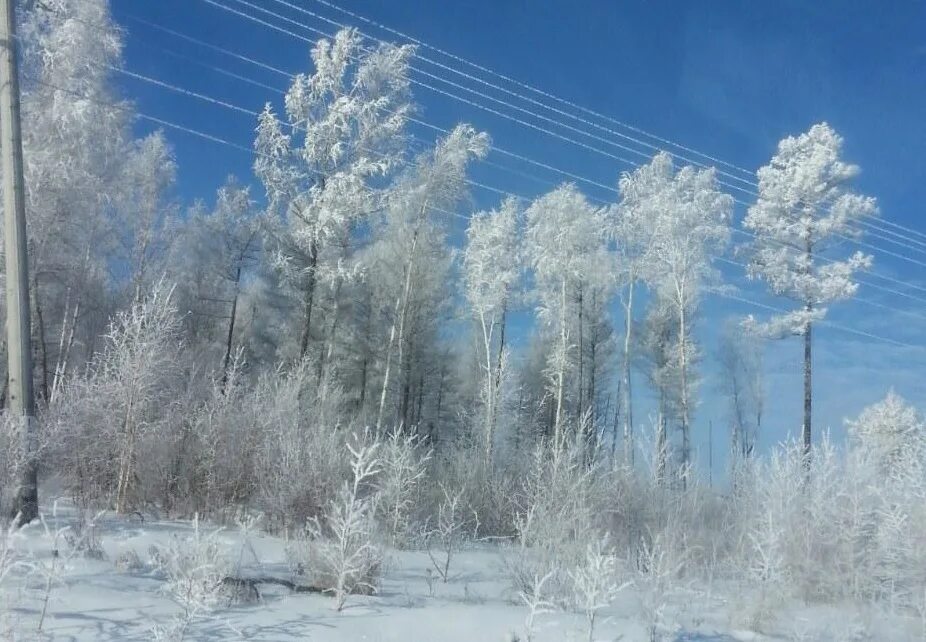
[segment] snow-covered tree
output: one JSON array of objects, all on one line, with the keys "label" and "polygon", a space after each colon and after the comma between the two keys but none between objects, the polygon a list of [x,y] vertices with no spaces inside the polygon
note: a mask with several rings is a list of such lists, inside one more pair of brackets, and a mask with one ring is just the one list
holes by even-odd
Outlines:
[{"label": "snow-covered tree", "polygon": [[722,327],[718,348],[718,358],[721,369],[721,388],[729,403],[731,435],[731,451],[734,467],[739,460],[752,456],[761,425],[764,408],[762,353],[764,346],[759,337],[743,329],[740,319],[728,319]]},{"label": "snow-covered tree", "polygon": [[363,46],[361,33],[347,28],[337,33],[333,40],[320,39],[311,52],[315,70],[311,75],[299,74],[294,79],[285,98],[286,123],[281,122],[268,103],[260,117],[254,145],[257,155],[253,169],[266,188],[270,211],[282,216],[282,223],[276,227],[277,265],[289,283],[302,294],[303,315],[299,355],[305,357],[311,340],[313,309],[316,303],[316,289],[324,271],[338,268],[351,227],[377,208],[378,199],[372,184],[399,164],[404,148],[404,128],[410,110],[407,73],[413,47],[381,44],[369,51]]},{"label": "snow-covered tree", "polygon": [[534,276],[534,285],[538,303],[537,313],[553,342],[547,365],[547,374],[555,406],[553,429],[555,438],[558,442],[562,437],[565,407],[566,381],[572,370],[577,337],[573,334],[572,315],[577,302],[580,310],[583,294],[590,285],[604,279],[609,272],[609,258],[605,242],[604,212],[591,206],[574,184],[565,184],[536,199],[526,210],[526,238],[524,252]]},{"label": "snow-covered tree", "polygon": [[[48,400],[59,387],[74,359],[73,345],[103,331],[89,307],[104,301],[110,275],[108,260],[116,255],[121,216],[128,213],[121,198],[131,108],[120,100],[112,84],[112,68],[121,65],[122,34],[113,21],[107,0],[55,0],[45,3],[29,3],[20,14],[19,40],[22,44],[22,128],[33,321],[37,361],[37,389],[40,399]],[[100,310],[104,319],[109,310]]]},{"label": "snow-covered tree", "polygon": [[475,214],[470,221],[463,253],[463,262],[465,293],[473,315],[479,324],[484,352],[481,366],[483,382],[481,386],[484,409],[484,432],[486,458],[491,459],[498,411],[499,391],[506,352],[505,336],[507,315],[510,298],[520,273],[520,251],[517,230],[519,210],[517,200],[508,197],[499,209]]},{"label": "snow-covered tree", "polygon": [[651,196],[667,178],[661,173],[664,167],[650,162],[619,178],[620,203],[611,210],[609,218],[610,234],[615,243],[617,280],[622,289],[620,299],[624,314],[624,330],[620,390],[621,394],[620,405],[624,454],[631,462],[634,454],[632,380],[634,312],[635,296],[638,287],[649,280],[652,260],[650,238],[654,229],[650,223],[657,214],[654,208],[660,204]]},{"label": "snow-covered tree", "polygon": [[679,396],[680,391],[678,365],[674,347],[678,342],[678,325],[676,321],[673,306],[664,298],[658,296],[649,305],[648,312],[642,327],[641,340],[642,356],[645,362],[645,372],[650,384],[657,391],[657,415],[655,419],[654,470],[656,479],[661,483],[666,480],[667,459],[669,452],[668,421],[678,418],[680,405]]},{"label": "snow-covered tree", "polygon": [[125,187],[128,199],[127,212],[123,218],[125,251],[131,282],[130,297],[137,299],[161,277],[159,273],[168,249],[165,231],[170,220],[176,215],[176,204],[169,200],[169,191],[175,182],[177,168],[172,148],[160,130],[135,142],[127,161],[124,176]]},{"label": "snow-covered tree", "polygon": [[260,241],[259,219],[256,214],[257,205],[251,197],[249,188],[241,186],[234,177],[229,177],[226,182],[217,192],[215,205],[211,212],[206,212],[204,207],[194,207],[187,219],[177,230],[179,238],[173,245],[168,267],[169,273],[177,275],[178,291],[178,306],[190,312],[186,319],[191,334],[208,348],[216,348],[221,351],[222,381],[226,380],[234,350],[240,300],[243,294],[244,280],[257,265],[259,259]]},{"label": "snow-covered tree", "polygon": [[678,372],[679,400],[678,416],[682,439],[681,461],[684,466],[690,462],[690,430],[693,401],[692,361],[697,357],[697,349],[692,336],[692,326],[705,282],[715,274],[712,265],[713,255],[722,251],[729,241],[733,198],[719,190],[715,170],[686,166],[675,172],[671,155],[661,151],[651,162],[654,180],[648,184],[649,192],[645,197],[652,207],[650,247],[654,286],[657,295],[671,306],[678,327],[675,339],[674,364]]},{"label": "snow-covered tree", "polygon": [[909,455],[922,456],[926,445],[926,423],[918,411],[891,389],[884,399],[864,409],[857,419],[847,421],[847,428],[856,445],[866,451],[870,457],[885,469],[893,465],[899,465],[904,457]]},{"label": "snow-covered tree", "polygon": [[391,190],[387,200],[385,237],[393,239],[393,247],[398,239],[404,250],[397,256],[400,269],[394,272],[400,277],[391,316],[376,423],[377,431],[381,430],[393,369],[393,352],[396,352],[395,370],[401,372],[406,356],[406,335],[413,286],[433,268],[420,262],[423,248],[432,247],[436,235],[443,239],[440,219],[446,211],[455,206],[465,193],[466,181],[466,169],[470,161],[484,157],[489,148],[489,137],[466,124],[458,126],[436,144],[434,150],[420,155],[413,165]]},{"label": "snow-covered tree", "polygon": [[774,317],[760,328],[771,337],[802,336],[804,344],[804,412],[802,433],[805,455],[810,456],[812,415],[812,331],[814,323],[824,319],[827,304],[849,298],[856,292],[858,285],[852,280],[855,272],[871,267],[872,258],[858,252],[838,260],[826,260],[824,255],[849,238],[858,236],[857,220],[878,214],[875,199],[852,192],[850,183],[859,173],[859,167],[841,160],[843,139],[825,122],[813,126],[807,133],[783,139],[769,164],[758,170],[759,192],[756,203],[749,208],[742,225],[755,235],[748,271],[750,277],[766,281],[771,292],[795,302],[793,311]]}]

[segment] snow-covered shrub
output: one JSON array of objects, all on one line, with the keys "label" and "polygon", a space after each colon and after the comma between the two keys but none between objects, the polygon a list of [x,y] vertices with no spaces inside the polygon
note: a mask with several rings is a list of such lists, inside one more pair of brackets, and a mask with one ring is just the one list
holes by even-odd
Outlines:
[{"label": "snow-covered shrub", "polygon": [[671,549],[665,546],[662,534],[657,534],[642,541],[634,560],[635,577],[634,583],[638,590],[640,605],[649,636],[650,642],[656,642],[660,639],[661,631],[664,626],[663,615],[677,576],[684,563],[684,559],[679,560]]},{"label": "snow-covered shrub", "polygon": [[384,560],[382,548],[376,540],[376,527],[374,513],[375,499],[375,478],[379,471],[378,443],[346,444],[350,454],[351,478],[343,484],[339,494],[328,503],[322,515],[310,521],[306,527],[306,535],[299,545],[290,549],[291,566],[308,573],[313,584],[332,594],[335,600],[334,609],[340,611],[350,593],[371,593],[375,591]]},{"label": "snow-covered shrub", "polygon": [[22,564],[22,559],[17,547],[17,542],[23,537],[22,530],[22,526],[18,524],[18,520],[14,518],[6,522],[0,522],[0,587],[2,587],[5,580],[13,574]]},{"label": "snow-covered shrub", "polygon": [[535,576],[526,587],[518,592],[518,596],[528,609],[524,624],[525,642],[532,642],[535,631],[536,619],[541,615],[553,612],[556,605],[545,597],[546,593],[545,586],[553,573],[549,573],[541,577]]},{"label": "snow-covered shrub", "polygon": [[186,404],[177,404],[178,413],[172,413],[171,421],[179,425],[181,433],[178,451],[176,470],[170,471],[172,496],[167,499],[173,508],[190,513],[206,513],[220,521],[227,521],[240,506],[253,501],[257,485],[256,478],[257,454],[262,434],[257,428],[256,416],[262,408],[256,405],[264,400],[243,376],[243,364],[239,355],[231,360],[226,371],[213,373],[205,382],[206,391],[201,395],[194,393]]},{"label": "snow-covered shrub", "polygon": [[192,533],[185,537],[174,534],[167,545],[156,549],[155,560],[165,579],[163,591],[181,607],[181,611],[169,625],[156,627],[154,631],[156,639],[178,642],[184,638],[190,624],[199,617],[208,615],[226,600],[225,582],[230,567],[225,547],[219,540],[220,529],[205,531],[196,515],[192,524]]},{"label": "snow-covered shrub", "polygon": [[308,520],[321,514],[332,499],[338,495],[344,481],[350,478],[349,459],[344,456],[346,431],[339,422],[346,415],[344,398],[338,387],[326,385],[316,387],[311,365],[304,361],[293,369],[267,373],[258,381],[245,406],[250,429],[260,436],[256,451],[256,463],[253,468],[257,487],[253,505],[267,516],[267,527],[273,530],[300,531]]},{"label": "snow-covered shrub", "polygon": [[436,515],[443,498],[442,487],[457,489],[461,494],[462,511],[473,523],[473,533],[474,537],[499,538],[510,538],[516,534],[515,521],[517,510],[517,496],[511,490],[519,487],[527,468],[518,457],[501,464],[488,464],[479,444],[460,437],[445,445],[433,455],[429,463],[428,478],[430,482],[423,490],[422,509],[427,515]]},{"label": "snow-covered shrub", "polygon": [[608,471],[599,464],[595,455],[589,456],[582,437],[573,442],[558,446],[541,444],[535,450],[530,469],[519,492],[516,520],[517,536],[516,544],[509,550],[505,561],[516,589],[522,591],[529,590],[534,578],[550,576],[546,584],[548,595],[564,606],[568,605],[573,593],[568,571],[581,565],[585,556],[585,546],[588,539],[603,534],[605,517],[600,509],[606,505]]},{"label": "snow-covered shrub", "polygon": [[68,530],[64,532],[64,538],[70,550],[87,558],[98,560],[106,560],[106,553],[103,547],[99,530],[97,524],[102,514],[85,510],[80,513],[77,520],[70,524]]},{"label": "snow-covered shrub", "polygon": [[147,491],[159,490],[157,480],[141,479],[139,463],[167,468],[162,459],[169,452],[165,448],[164,408],[171,400],[179,383],[180,319],[172,300],[172,288],[161,282],[142,300],[116,315],[105,338],[105,346],[89,366],[86,376],[71,378],[49,410],[48,428],[53,466],[81,506],[114,505],[119,512],[133,511],[154,498]]},{"label": "snow-covered shrub", "polygon": [[609,546],[607,538],[596,539],[587,546],[585,558],[582,564],[569,572],[574,585],[575,597],[575,606],[586,615],[588,630],[588,641],[593,642],[596,619],[599,611],[611,605],[621,591],[629,586],[631,582],[621,582],[618,576],[617,559],[615,552]]},{"label": "snow-covered shrub", "polygon": [[461,547],[466,527],[466,522],[461,503],[462,491],[453,492],[442,485],[441,490],[444,498],[439,505],[437,513],[433,523],[426,523],[423,535],[428,555],[442,582],[448,583],[450,566],[454,555]]},{"label": "snow-covered shrub", "polygon": [[143,562],[137,552],[133,549],[127,549],[117,555],[113,562],[114,567],[118,572],[127,574],[138,573],[147,569],[147,565]]},{"label": "snow-covered shrub", "polygon": [[421,483],[427,473],[427,464],[432,452],[425,451],[417,435],[404,433],[395,428],[382,442],[379,451],[381,469],[377,478],[378,495],[376,505],[376,516],[389,538],[392,545],[399,548],[407,544],[414,510],[418,505]]},{"label": "snow-covered shrub", "polygon": [[[811,469],[807,472],[801,444],[790,442],[776,449],[766,461],[754,464],[750,478],[738,477],[735,502],[740,515],[738,534],[737,567],[743,577],[752,579],[760,589],[760,599],[753,619],[764,620],[778,601],[792,595],[815,601],[833,601],[846,598],[884,601],[892,608],[913,607],[926,581],[926,508],[926,469],[917,438],[909,438],[909,447],[884,449],[854,441],[847,453],[842,453],[826,438],[812,450]],[[910,418],[894,400],[880,406],[889,413],[866,410],[858,421],[849,424],[856,435],[895,434],[888,426]],[[894,419],[881,422],[887,413]]]}]

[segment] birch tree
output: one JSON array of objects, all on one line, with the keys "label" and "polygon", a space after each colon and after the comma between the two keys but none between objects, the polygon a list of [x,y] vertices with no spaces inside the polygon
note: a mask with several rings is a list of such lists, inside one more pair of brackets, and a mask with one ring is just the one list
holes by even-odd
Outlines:
[{"label": "birch tree", "polygon": [[[465,193],[466,169],[470,161],[484,157],[489,148],[489,137],[466,124],[458,126],[436,144],[434,150],[420,155],[411,168],[390,191],[386,206],[387,220],[391,233],[407,240],[404,255],[400,258],[401,272],[401,291],[394,301],[383,369],[383,378],[376,420],[376,430],[381,431],[385,407],[394,367],[400,372],[405,358],[406,323],[408,319],[413,283],[418,271],[427,268],[418,264],[422,243],[434,229],[435,216],[455,206]],[[392,364],[395,351],[396,363]]]},{"label": "birch tree", "polygon": [[470,220],[463,255],[464,285],[466,297],[481,332],[483,351],[481,368],[483,382],[481,386],[484,409],[485,458],[491,461],[498,410],[499,390],[506,352],[506,319],[511,294],[519,276],[520,265],[518,232],[517,228],[519,211],[517,200],[508,197],[499,209],[475,214]]},{"label": "birch tree", "polygon": [[856,272],[870,267],[873,258],[858,251],[835,261],[823,257],[849,239],[859,237],[856,221],[878,214],[875,199],[851,191],[851,183],[859,174],[859,167],[841,160],[843,139],[825,122],[813,126],[807,133],[783,139],[769,164],[758,170],[759,192],[756,203],[749,208],[742,225],[754,235],[748,269],[748,277],[765,281],[771,293],[794,302],[793,309],[756,326],[770,337],[801,336],[804,344],[803,374],[804,392],[802,439],[804,456],[810,461],[812,433],[812,338],[814,325],[825,317],[828,304],[849,298],[855,294],[858,284],[852,280]]},{"label": "birch tree", "polygon": [[619,180],[620,202],[609,215],[610,235],[615,242],[617,280],[622,289],[620,301],[624,314],[624,335],[621,370],[620,398],[624,454],[628,461],[633,462],[634,444],[632,380],[634,312],[635,298],[638,288],[649,280],[652,263],[652,245],[649,241],[654,228],[650,223],[657,214],[658,200],[655,196],[667,180],[665,164],[649,163],[640,167],[631,173],[624,173]]},{"label": "birch tree", "polygon": [[73,344],[82,338],[96,335],[104,328],[91,326],[93,315],[87,314],[89,306],[104,299],[110,279],[110,260],[116,257],[117,239],[114,231],[122,229],[120,214],[127,214],[121,195],[129,134],[130,106],[118,98],[112,82],[113,69],[121,65],[122,35],[113,21],[106,0],[55,0],[23,9],[19,36],[22,60],[22,127],[27,215],[33,325],[38,396],[47,401],[57,392],[73,358]]},{"label": "birch tree", "polygon": [[690,430],[693,407],[693,390],[692,363],[697,355],[697,347],[692,336],[693,317],[696,313],[705,281],[715,275],[711,265],[713,255],[722,251],[729,242],[733,198],[718,189],[715,170],[686,166],[675,172],[670,154],[662,152],[653,158],[654,171],[661,179],[654,185],[651,248],[656,293],[671,305],[678,325],[675,352],[679,381],[679,427],[682,435],[681,462],[684,468],[690,461]]},{"label": "birch tree", "polygon": [[337,265],[344,239],[352,226],[376,209],[378,201],[372,183],[390,172],[400,162],[404,148],[404,129],[410,110],[407,73],[414,47],[380,44],[371,50],[364,49],[359,32],[345,28],[331,40],[321,38],[310,53],[315,69],[311,75],[297,74],[285,97],[286,123],[282,122],[268,103],[260,116],[255,144],[255,172],[267,191],[269,210],[283,219],[275,234],[277,266],[290,284],[301,292],[303,313],[299,355],[305,357],[311,340],[313,313],[320,270]]},{"label": "birch tree", "polygon": [[217,192],[214,209],[207,212],[204,207],[194,207],[185,223],[174,231],[180,237],[171,249],[169,272],[175,274],[179,292],[175,296],[181,309],[190,312],[187,319],[190,334],[205,344],[210,351],[216,346],[220,350],[222,384],[224,389],[234,349],[240,306],[244,291],[244,281],[257,266],[261,247],[256,202],[250,197],[250,189],[242,186],[231,175]]},{"label": "birch tree", "polygon": [[572,328],[572,314],[579,296],[601,264],[608,261],[604,235],[605,228],[603,211],[593,208],[573,184],[565,184],[536,200],[525,210],[526,230],[525,257],[533,273],[535,294],[538,300],[537,315],[552,339],[552,346],[547,363],[547,375],[554,403],[553,428],[554,439],[559,443],[562,439],[566,397],[566,380],[572,370],[576,341]]},{"label": "birch tree", "polygon": [[731,439],[731,451],[734,469],[740,460],[745,460],[753,455],[764,412],[764,392],[762,351],[764,347],[761,338],[745,330],[739,319],[727,319],[722,328],[718,348],[718,359],[721,370],[722,390],[729,404]]}]

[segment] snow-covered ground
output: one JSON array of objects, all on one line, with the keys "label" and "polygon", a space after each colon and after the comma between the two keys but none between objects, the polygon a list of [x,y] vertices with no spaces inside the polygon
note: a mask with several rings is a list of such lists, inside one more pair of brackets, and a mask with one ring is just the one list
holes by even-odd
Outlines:
[{"label": "snow-covered ground", "polygon": [[[448,583],[440,582],[425,551],[392,551],[377,595],[350,597],[343,612],[333,612],[331,597],[315,594],[295,594],[285,587],[263,584],[259,601],[223,606],[195,618],[185,634],[186,640],[293,640],[397,642],[456,642],[525,640],[526,609],[505,575],[502,547],[492,544],[471,546],[452,558]],[[102,560],[70,553],[62,535],[57,538],[60,556],[53,558],[56,531],[74,520],[74,510],[58,508],[57,515],[23,529],[13,542],[18,556],[32,565],[30,574],[12,573],[0,585],[0,640],[152,640],[154,626],[169,622],[181,609],[164,590],[164,579],[150,560],[153,547],[166,547],[174,536],[182,539],[192,533],[192,523],[103,516],[98,521],[99,541],[105,554]],[[746,586],[711,586],[681,585],[674,588],[662,612],[661,638],[678,642],[726,642],[740,640],[919,640],[914,620],[847,606],[841,608],[780,605],[762,626],[764,633],[748,630],[756,596]],[[256,532],[246,535],[231,527],[217,536],[236,575],[291,578],[283,539]],[[594,640],[648,641],[639,593],[631,586],[599,617]],[[550,642],[588,639],[584,615],[558,611],[536,617],[533,640]],[[128,569],[122,561],[135,552],[143,565]],[[49,597],[40,635],[37,630],[47,593]],[[46,579],[54,561],[56,568],[49,592]]]}]

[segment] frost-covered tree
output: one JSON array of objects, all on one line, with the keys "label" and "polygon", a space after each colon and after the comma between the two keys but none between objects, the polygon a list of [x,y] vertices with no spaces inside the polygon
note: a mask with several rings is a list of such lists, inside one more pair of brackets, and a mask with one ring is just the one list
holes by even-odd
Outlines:
[{"label": "frost-covered tree", "polygon": [[[466,169],[470,161],[484,157],[489,148],[489,137],[462,123],[436,144],[432,151],[421,154],[409,170],[390,191],[387,201],[384,237],[399,241],[404,250],[397,256],[400,269],[394,272],[400,276],[399,287],[392,309],[376,423],[377,432],[381,429],[393,371],[393,351],[396,355],[395,370],[400,372],[406,363],[406,337],[413,286],[433,268],[421,262],[423,248],[433,247],[435,237],[443,238],[440,217],[463,197],[466,185]],[[401,412],[402,418],[406,419],[407,412]]]},{"label": "frost-covered tree", "polygon": [[253,169],[266,188],[270,211],[282,217],[276,229],[277,265],[289,283],[301,293],[303,314],[299,355],[305,357],[311,340],[313,310],[316,303],[316,288],[325,270],[337,269],[352,226],[377,208],[378,199],[372,184],[395,167],[404,152],[404,127],[410,111],[407,71],[414,47],[383,44],[367,51],[359,32],[345,28],[332,40],[320,39],[311,52],[315,70],[311,75],[299,74],[294,79],[285,97],[286,123],[281,122],[268,103],[260,117],[254,145],[257,155]]},{"label": "frost-covered tree", "polygon": [[172,148],[160,130],[135,142],[129,154],[123,179],[128,200],[127,211],[122,221],[124,227],[123,238],[126,245],[125,254],[130,276],[130,297],[137,299],[161,277],[159,273],[168,249],[165,231],[169,222],[176,214],[176,204],[169,200],[169,191],[175,183],[177,168]]},{"label": "frost-covered tree", "polygon": [[739,319],[728,319],[721,331],[718,348],[718,359],[721,370],[721,388],[729,404],[729,416],[731,432],[731,451],[734,467],[739,460],[752,456],[761,425],[764,408],[764,392],[762,358],[763,345],[760,338],[749,332],[745,331]]},{"label": "frost-covered tree", "polygon": [[847,421],[847,428],[856,445],[866,451],[868,455],[884,469],[901,464],[904,457],[909,455],[922,456],[926,445],[926,423],[918,411],[891,389],[884,399],[864,409],[857,419]]},{"label": "frost-covered tree", "polygon": [[621,394],[620,405],[624,455],[632,461],[634,451],[632,378],[634,313],[635,296],[637,288],[649,280],[652,260],[650,237],[653,232],[651,221],[657,214],[653,207],[658,207],[658,202],[652,196],[666,179],[661,173],[662,166],[652,163],[640,167],[631,173],[624,173],[619,180],[620,202],[609,214],[610,234],[616,245],[616,266],[618,284],[622,287],[620,299],[624,314],[624,330],[620,390]]},{"label": "frost-covered tree", "polygon": [[652,226],[650,247],[654,286],[657,296],[671,306],[677,325],[673,357],[678,375],[679,397],[679,426],[682,438],[681,458],[683,466],[690,462],[690,428],[694,401],[693,390],[692,364],[698,353],[692,334],[693,317],[697,314],[704,283],[714,275],[712,264],[713,255],[722,251],[729,241],[733,198],[719,190],[715,170],[686,166],[676,171],[670,154],[661,151],[651,162],[654,179],[649,185],[652,213],[648,223]]},{"label": "frost-covered tree", "polygon": [[189,333],[201,343],[220,352],[222,380],[226,381],[236,343],[240,302],[244,294],[244,279],[257,267],[260,248],[259,219],[256,213],[257,205],[251,197],[249,188],[241,186],[234,177],[229,177],[226,182],[217,192],[215,205],[211,212],[206,212],[204,207],[195,207],[177,231],[180,238],[173,243],[168,269],[170,274],[176,274],[178,286],[178,308],[189,312],[186,319]]},{"label": "frost-covered tree", "polygon": [[142,301],[136,301],[128,310],[118,313],[112,321],[102,350],[90,365],[86,376],[70,381],[49,411],[49,423],[62,474],[79,500],[111,500],[118,513],[134,509],[139,501],[139,463],[154,458],[154,445],[164,441],[166,434],[157,434],[157,430],[169,416],[165,409],[170,399],[176,399],[181,341],[179,335],[180,321],[172,299],[173,289],[160,281]]},{"label": "frost-covered tree", "polygon": [[678,361],[674,358],[675,354],[674,346],[678,343],[678,325],[675,319],[673,306],[663,298],[657,296],[650,304],[641,332],[641,345],[645,366],[645,372],[650,384],[657,391],[657,415],[655,419],[654,470],[656,479],[661,483],[665,481],[669,447],[668,424],[670,420],[676,420],[680,406],[679,399],[680,386],[679,382]]},{"label": "frost-covered tree", "polygon": [[505,336],[507,315],[510,298],[520,273],[519,240],[517,236],[518,204],[514,198],[507,198],[499,209],[475,214],[470,221],[463,253],[463,265],[465,293],[472,312],[479,325],[483,348],[481,393],[484,406],[484,432],[486,458],[491,459],[498,411],[499,391],[506,352]]},{"label": "frost-covered tree", "polygon": [[74,345],[104,331],[103,325],[94,323],[100,315],[105,319],[110,310],[103,308],[110,279],[109,259],[117,258],[122,216],[128,214],[123,191],[131,109],[119,99],[112,82],[113,68],[121,66],[122,35],[111,16],[107,0],[56,0],[40,3],[28,3],[20,13],[19,40],[22,46],[22,127],[32,304],[37,386],[40,399],[48,400],[56,392],[75,359]]},{"label": "frost-covered tree", "polygon": [[572,371],[577,338],[572,325],[574,310],[580,310],[583,292],[609,272],[609,258],[605,242],[604,212],[591,206],[574,184],[565,184],[536,199],[526,210],[525,257],[533,273],[535,293],[538,300],[538,316],[551,337],[551,348],[547,364],[547,375],[554,402],[553,431],[557,442],[562,438],[565,411],[567,378]]},{"label": "frost-covered tree", "polygon": [[774,317],[760,328],[772,337],[802,336],[804,344],[804,410],[802,434],[805,454],[810,456],[812,415],[812,331],[814,323],[824,319],[827,304],[852,297],[859,286],[852,280],[855,272],[870,267],[872,259],[860,252],[832,261],[823,258],[824,254],[859,234],[855,221],[878,214],[876,202],[873,198],[854,193],[850,188],[851,181],[859,174],[859,167],[841,160],[843,139],[825,122],[813,126],[807,133],[783,139],[769,164],[758,170],[759,192],[756,203],[749,208],[742,225],[755,235],[748,271],[750,277],[766,281],[771,292],[794,302],[796,307],[791,311]]}]

